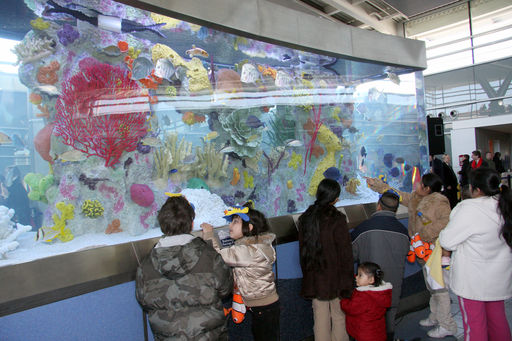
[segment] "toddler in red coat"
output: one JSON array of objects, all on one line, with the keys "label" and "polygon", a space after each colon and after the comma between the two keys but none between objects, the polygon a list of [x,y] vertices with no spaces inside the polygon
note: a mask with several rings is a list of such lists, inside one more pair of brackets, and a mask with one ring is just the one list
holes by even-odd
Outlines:
[{"label": "toddler in red coat", "polygon": [[346,326],[348,334],[358,341],[386,341],[387,336],[386,333],[385,314],[387,309],[391,304],[392,290],[392,284],[383,281],[383,272],[377,264],[370,262],[366,262],[359,265],[356,280],[357,288],[354,290],[350,299],[342,299],[340,303],[342,309],[346,315]]}]

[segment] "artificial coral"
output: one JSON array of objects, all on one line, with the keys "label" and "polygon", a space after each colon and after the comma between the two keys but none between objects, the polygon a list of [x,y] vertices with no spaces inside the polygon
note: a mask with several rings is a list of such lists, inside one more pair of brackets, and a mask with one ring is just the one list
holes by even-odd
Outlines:
[{"label": "artificial coral", "polygon": [[67,81],[63,83],[62,94],[57,101],[56,105],[55,126],[54,133],[62,138],[62,142],[80,151],[89,156],[98,156],[104,159],[106,167],[111,167],[117,163],[124,152],[130,152],[135,150],[138,142],[146,133],[146,112],[121,113],[101,115],[94,115],[95,102],[104,99],[120,99],[129,98],[142,92],[137,82],[128,78],[126,70],[102,63],[90,58],[81,62],[81,70]]},{"label": "artificial coral", "polygon": [[104,211],[103,205],[97,200],[90,200],[88,199],[83,202],[82,207],[82,213],[86,216],[90,218],[95,218],[103,215]]},{"label": "artificial coral", "polygon": [[31,63],[49,56],[54,52],[56,43],[52,39],[42,36],[37,36],[31,35],[23,40],[22,42],[15,46],[13,52],[17,55],[18,59],[18,63]]},{"label": "artificial coral", "polygon": [[[53,238],[58,238],[60,241],[65,242],[72,240],[74,236],[69,228],[66,228],[66,221],[69,220],[74,219],[74,210],[75,208],[73,204],[66,204],[62,201],[55,204],[56,208],[62,212],[60,218],[57,214],[53,214],[52,217],[55,225],[52,227],[50,227],[51,230],[60,232]],[[51,242],[53,239],[46,241]]]},{"label": "artificial coral", "polygon": [[213,183],[220,184],[220,180],[227,177],[227,172],[229,161],[226,155],[216,151],[213,143],[203,141],[203,146],[202,151],[198,146],[196,149],[196,155],[198,159],[197,163],[192,168],[192,176],[200,178],[205,178],[210,186]]},{"label": "artificial coral", "polygon": [[46,192],[50,186],[54,183],[54,178],[53,174],[49,174],[45,176],[41,174],[37,173],[27,173],[24,178],[24,181],[29,187],[28,199],[35,201],[40,201],[46,203],[48,202],[46,195]]},{"label": "artificial coral", "polygon": [[4,258],[6,253],[15,249],[20,245],[16,240],[21,234],[31,231],[32,227],[28,225],[15,224],[11,220],[14,215],[15,211],[4,206],[0,206],[0,258]]},{"label": "artificial coral", "polygon": [[309,185],[308,192],[311,196],[315,195],[318,185],[324,177],[323,173],[329,168],[336,166],[335,152],[342,150],[342,144],[338,137],[328,128],[324,125],[321,125],[318,130],[317,139],[324,145],[327,152],[325,157],[320,161],[314,173]]}]

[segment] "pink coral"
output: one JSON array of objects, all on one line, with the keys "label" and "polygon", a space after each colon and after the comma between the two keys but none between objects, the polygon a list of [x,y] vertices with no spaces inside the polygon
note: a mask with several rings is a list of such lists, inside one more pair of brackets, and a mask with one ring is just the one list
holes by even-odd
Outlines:
[{"label": "pink coral", "polygon": [[40,155],[43,159],[51,163],[53,162],[53,160],[49,153],[51,146],[51,137],[54,127],[54,123],[49,123],[38,132],[34,138],[34,146],[36,150]]},{"label": "pink coral", "polygon": [[151,207],[151,209],[142,215],[140,217],[140,221],[144,228],[147,229],[149,228],[149,224],[146,223],[146,219],[157,211],[158,207],[156,203],[157,202],[154,202]]},{"label": "pink coral", "polygon": [[90,58],[79,62],[80,71],[63,84],[62,94],[56,102],[55,134],[62,137],[64,143],[90,156],[95,155],[104,159],[106,168],[116,164],[124,151],[129,152],[135,150],[138,142],[146,133],[146,112],[126,112],[114,113],[115,105],[111,103],[112,113],[99,113],[106,108],[98,103],[102,100],[114,103],[144,96],[137,82],[130,79],[127,70],[98,62]]},{"label": "pink coral", "polygon": [[109,186],[103,183],[101,183],[99,189],[99,190],[105,197],[109,199],[113,199],[117,198],[117,200],[115,204],[114,205],[113,210],[115,214],[119,213],[124,207],[124,201],[122,195],[121,197],[115,187]]},{"label": "pink coral", "polygon": [[130,188],[131,199],[136,203],[141,206],[144,207],[149,207],[154,201],[154,194],[153,192],[148,185],[144,184],[133,184]]}]

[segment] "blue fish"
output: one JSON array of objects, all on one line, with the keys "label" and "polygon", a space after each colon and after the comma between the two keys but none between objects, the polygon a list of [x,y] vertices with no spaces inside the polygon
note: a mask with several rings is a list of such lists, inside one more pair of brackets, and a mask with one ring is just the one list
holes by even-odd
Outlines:
[{"label": "blue fish", "polygon": [[178,170],[174,168],[174,169],[169,170],[168,174],[172,174],[178,172]]},{"label": "blue fish", "polygon": [[383,158],[383,162],[386,167],[390,168],[392,167],[392,163],[394,158],[393,154],[389,153],[386,153]]},{"label": "blue fish", "polygon": [[246,122],[247,126],[248,126],[252,128],[258,128],[265,125],[264,124],[257,116],[251,115],[247,118]]},{"label": "blue fish", "polygon": [[400,175],[400,171],[397,167],[393,167],[389,172],[390,176],[395,178],[399,176]]},{"label": "blue fish", "polygon": [[339,169],[335,167],[329,167],[323,174],[325,178],[332,179],[338,181],[341,177],[341,173]]},{"label": "blue fish", "polygon": [[360,153],[362,157],[366,157],[367,155],[367,154],[366,150],[364,146],[362,146],[360,152]]}]

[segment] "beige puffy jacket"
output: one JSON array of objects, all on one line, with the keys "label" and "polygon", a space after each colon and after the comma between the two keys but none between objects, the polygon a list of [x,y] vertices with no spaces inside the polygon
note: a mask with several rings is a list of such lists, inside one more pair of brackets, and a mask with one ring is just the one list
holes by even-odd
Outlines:
[{"label": "beige puffy jacket", "polygon": [[272,267],[276,259],[276,254],[272,245],[275,235],[271,233],[266,233],[256,236],[243,237],[235,241],[235,245],[230,247],[221,249],[216,238],[213,238],[213,232],[204,235],[204,240],[211,240],[215,249],[220,253],[225,263],[233,268],[234,279],[246,306],[250,307],[267,305],[275,302],[279,299],[276,289]]},{"label": "beige puffy jacket", "polygon": [[[451,211],[449,201],[447,197],[440,193],[435,192],[425,196],[419,196],[416,192],[410,193],[397,191],[401,197],[400,203],[408,207],[408,231],[411,238],[415,233],[419,233],[421,240],[426,242],[433,243],[438,237],[442,229],[448,224]],[[390,186],[377,179],[370,188],[375,191],[382,193],[391,188]],[[421,212],[431,223],[424,226],[416,213]]]}]

